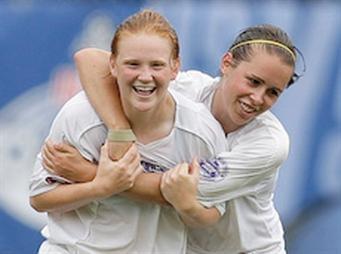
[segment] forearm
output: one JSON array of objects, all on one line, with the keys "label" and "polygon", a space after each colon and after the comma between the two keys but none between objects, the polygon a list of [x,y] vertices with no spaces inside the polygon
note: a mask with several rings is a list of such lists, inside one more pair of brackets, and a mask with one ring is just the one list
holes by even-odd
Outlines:
[{"label": "forearm", "polygon": [[110,72],[109,64],[110,52],[97,49],[89,49],[91,48],[81,50],[75,53],[74,59],[79,75],[81,83],[92,105],[95,109],[108,128],[120,129],[129,128],[129,124],[123,112],[120,102],[119,94],[116,82]]},{"label": "forearm", "polygon": [[161,204],[168,204],[161,193],[160,189],[160,185],[162,174],[156,173],[141,173],[137,178],[132,188],[120,194],[129,198],[144,201],[153,202]]},{"label": "forearm", "polygon": [[89,182],[93,180],[95,178],[98,166],[97,164],[89,162],[90,161],[84,161],[81,168],[82,169],[81,174],[80,173],[76,182]]},{"label": "forearm", "polygon": [[214,224],[219,220],[221,215],[220,215],[219,211],[215,207],[209,208],[202,206],[199,202],[195,202],[193,205],[187,208],[183,209],[177,209],[177,211],[183,221],[187,226],[197,228],[210,226]]},{"label": "forearm", "polygon": [[82,206],[87,204],[96,199],[101,197],[99,193],[91,182],[87,183],[63,184],[50,191],[31,197],[30,198],[30,204],[36,211],[41,212],[51,212],[62,211],[64,212],[76,209]]}]

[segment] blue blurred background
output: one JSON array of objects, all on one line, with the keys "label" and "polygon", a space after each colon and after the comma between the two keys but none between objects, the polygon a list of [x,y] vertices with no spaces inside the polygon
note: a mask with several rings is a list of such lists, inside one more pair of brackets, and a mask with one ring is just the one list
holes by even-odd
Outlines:
[{"label": "blue blurred background", "polygon": [[[128,15],[142,8],[149,7],[159,11],[167,17],[177,30],[180,38],[183,70],[198,69],[213,75],[217,74],[220,58],[239,31],[247,26],[262,23],[270,23],[280,26],[289,33],[305,58],[307,70],[303,78],[283,94],[273,111],[282,121],[291,136],[291,151],[288,159],[281,170],[275,200],[285,226],[288,254],[330,254],[341,253],[341,65],[341,5],[339,1],[255,1],[213,1],[74,1],[2,0],[0,4],[0,195],[0,254],[25,254],[35,253],[42,239],[39,232],[45,221],[45,215],[34,212],[28,205],[28,181],[35,157],[57,111],[68,98],[81,88],[73,67],[72,54],[78,49],[91,46],[108,49],[116,25]],[[300,62],[298,72],[303,67]]]}]

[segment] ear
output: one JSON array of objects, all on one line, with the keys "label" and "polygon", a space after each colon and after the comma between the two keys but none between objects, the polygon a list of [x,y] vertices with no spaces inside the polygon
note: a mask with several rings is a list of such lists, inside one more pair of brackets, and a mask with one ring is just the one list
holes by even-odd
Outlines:
[{"label": "ear", "polygon": [[226,74],[228,70],[232,67],[233,57],[233,56],[231,52],[226,52],[222,58],[220,66],[220,70],[222,74]]},{"label": "ear", "polygon": [[116,62],[116,57],[113,55],[111,55],[110,60],[110,65],[109,63],[110,69],[110,73],[111,71],[112,76],[116,78],[117,77]]},{"label": "ear", "polygon": [[172,75],[171,80],[174,80],[178,74],[179,73],[181,64],[180,65],[180,60],[178,57],[177,59],[171,60],[171,67]]}]

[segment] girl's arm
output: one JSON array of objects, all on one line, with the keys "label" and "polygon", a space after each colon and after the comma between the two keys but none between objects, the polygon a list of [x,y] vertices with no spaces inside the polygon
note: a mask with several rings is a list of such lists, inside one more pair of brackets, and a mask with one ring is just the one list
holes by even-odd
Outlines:
[{"label": "girl's arm", "polygon": [[[88,49],[83,49],[75,53],[74,59],[81,83],[81,84],[87,95],[91,104],[94,108],[107,127],[114,130],[121,129],[130,129],[130,125],[123,112],[120,101],[118,87],[117,89],[116,81],[113,77],[110,72],[109,64],[110,52],[105,51],[93,48],[86,48]],[[110,157],[114,160],[121,158],[131,145],[131,142],[109,142],[108,147]]]},{"label": "girl's arm", "polygon": [[161,193],[160,188],[161,181],[162,175],[161,173],[141,173],[137,178],[132,188],[129,189],[121,193],[120,195],[128,197],[128,198],[143,201],[145,201],[157,203],[163,205],[169,205],[169,204],[166,200]]},{"label": "girl's arm", "polygon": [[42,159],[42,163],[45,169],[51,173],[62,177],[67,179],[72,182],[87,182],[91,181],[95,178],[97,170],[97,165],[89,161],[80,155],[77,149],[70,144],[66,143],[59,143],[55,144],[48,140],[44,144],[41,153]]},{"label": "girl's arm", "polygon": [[[42,150],[42,155],[44,168],[53,173],[75,182],[87,182],[91,181],[96,177],[97,165],[87,160],[81,155],[77,149],[70,145],[65,143],[55,144],[47,140]],[[159,203],[160,204],[168,204],[160,192],[161,174],[153,173],[143,173],[138,175],[133,186],[129,189],[119,194],[129,198]],[[135,157],[134,165],[125,164],[122,158],[116,163],[121,163],[122,167],[128,168],[129,167],[136,167],[140,157],[136,150],[131,149],[122,157]],[[102,165],[102,167],[112,166],[113,164]]]},{"label": "girl's arm", "polygon": [[30,196],[30,204],[36,211],[41,212],[65,212],[76,209],[93,201],[97,198],[101,197],[99,189],[94,186],[92,182],[88,182],[86,183],[62,184],[55,188],[47,192],[34,196]]},{"label": "girl's arm", "polygon": [[[196,197],[197,192],[199,165],[193,162],[191,166],[192,170],[190,173],[188,166],[180,165],[163,174],[153,173],[143,173],[138,175],[133,186],[129,189],[119,194],[133,199],[158,203],[161,204],[172,204],[181,216],[184,222],[188,225],[194,227],[198,227],[211,225],[218,221],[220,214],[216,208],[206,208],[199,203]],[[63,143],[59,144],[53,144],[50,142],[46,142],[42,151],[43,163],[44,167],[50,171],[67,179],[79,182],[84,181],[92,181],[96,174],[97,166],[83,158],[77,149],[68,144]],[[130,157],[138,155],[137,151],[134,155],[131,148],[125,156]],[[120,160],[116,162],[121,162],[121,166],[127,168],[133,166],[125,163]],[[48,195],[60,196],[56,191]],[[102,167],[112,166],[114,164],[104,164]],[[58,200],[51,203],[55,205],[62,200]],[[82,195],[81,191],[77,194]],[[90,173],[84,173],[89,170]],[[72,188],[66,186],[65,188]],[[56,145],[58,149],[55,149]]]},{"label": "girl's arm", "polygon": [[138,175],[142,173],[142,169],[140,165],[138,157],[134,156],[137,152],[136,146],[132,146],[120,161],[114,162],[108,158],[106,145],[101,149],[101,154],[98,169],[95,177],[92,181],[84,183],[62,184],[47,192],[30,197],[31,206],[39,212],[54,211],[67,211],[75,209],[97,199],[107,198],[112,195],[120,193],[132,187]]}]

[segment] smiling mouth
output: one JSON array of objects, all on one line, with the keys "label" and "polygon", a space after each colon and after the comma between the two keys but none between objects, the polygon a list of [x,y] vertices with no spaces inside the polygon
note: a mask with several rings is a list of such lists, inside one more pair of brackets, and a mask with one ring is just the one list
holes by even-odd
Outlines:
[{"label": "smiling mouth", "polygon": [[142,96],[148,96],[152,94],[156,89],[156,87],[144,86],[133,86],[133,90],[138,94]]},{"label": "smiling mouth", "polygon": [[261,109],[258,107],[253,107],[248,104],[244,103],[245,102],[240,102],[241,107],[243,111],[249,114],[251,114],[259,111]]}]

